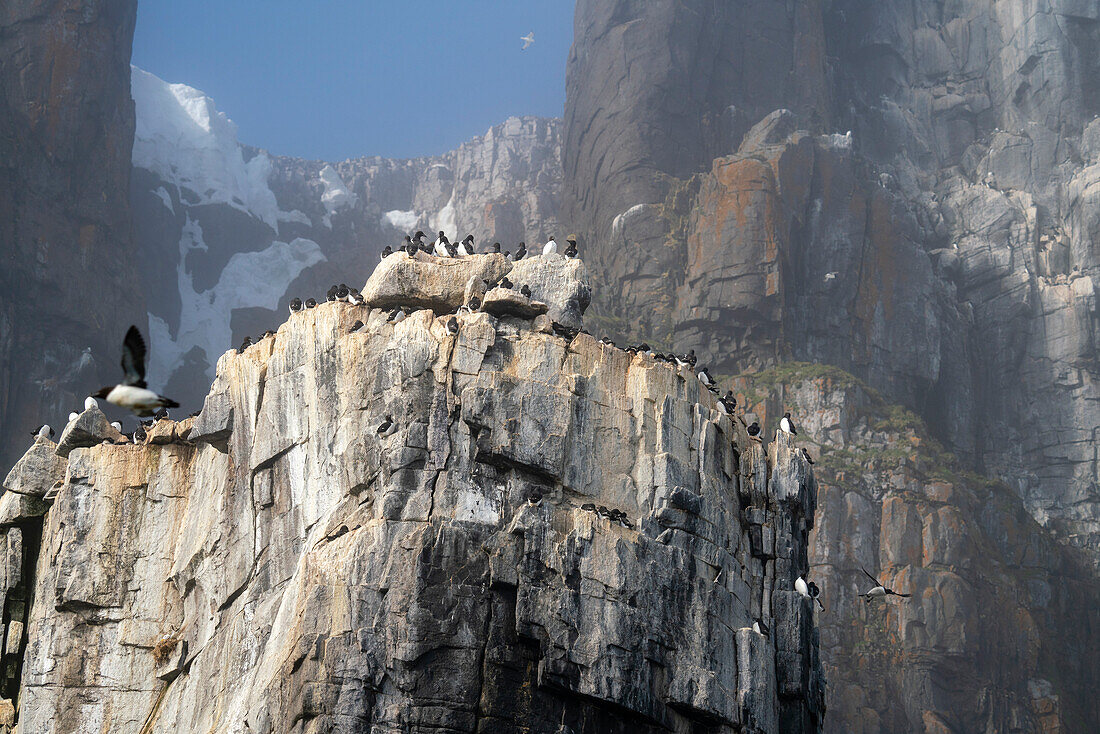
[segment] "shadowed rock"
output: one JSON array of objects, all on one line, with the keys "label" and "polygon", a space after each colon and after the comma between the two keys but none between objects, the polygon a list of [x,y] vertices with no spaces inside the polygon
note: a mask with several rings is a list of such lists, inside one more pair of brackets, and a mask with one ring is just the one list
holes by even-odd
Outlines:
[{"label": "shadowed rock", "polygon": [[57,455],[63,458],[67,457],[74,448],[94,446],[105,441],[117,442],[124,440],[122,434],[113,427],[99,408],[94,407],[83,412],[66,426],[59,439],[56,450]]}]

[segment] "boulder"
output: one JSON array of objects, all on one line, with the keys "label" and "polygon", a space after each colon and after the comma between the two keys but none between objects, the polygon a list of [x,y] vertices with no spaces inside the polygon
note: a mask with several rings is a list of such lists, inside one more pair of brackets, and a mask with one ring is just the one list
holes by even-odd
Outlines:
[{"label": "boulder", "polygon": [[471,280],[496,282],[510,270],[510,265],[502,254],[482,254],[461,258],[441,258],[421,252],[412,257],[402,251],[381,260],[361,291],[362,295],[369,307],[386,309],[402,306],[430,309],[437,313],[454,312],[464,303],[467,285]]},{"label": "boulder", "polygon": [[67,458],[69,454],[74,448],[95,446],[105,441],[120,442],[124,439],[123,435],[112,426],[101,410],[96,406],[83,412],[66,426],[62,433],[57,445],[56,452],[58,456]]}]

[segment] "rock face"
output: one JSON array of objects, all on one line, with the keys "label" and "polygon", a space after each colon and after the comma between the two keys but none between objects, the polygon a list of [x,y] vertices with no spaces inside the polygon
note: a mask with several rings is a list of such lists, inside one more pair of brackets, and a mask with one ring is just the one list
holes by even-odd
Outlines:
[{"label": "rock face", "polygon": [[[42,525],[42,552],[12,544],[21,527],[7,525],[8,565],[34,566],[34,607],[30,616],[18,712],[22,732],[233,732],[407,731],[812,732],[820,730],[825,705],[813,606],[791,589],[804,572],[816,501],[814,476],[800,451],[780,438],[765,451],[738,420],[722,415],[693,374],[601,344],[585,333],[568,342],[519,318],[460,313],[458,335],[446,332],[446,314],[423,309],[392,325],[383,311],[334,301],[292,316],[273,337],[221,357],[213,387],[194,423],[159,422],[147,444],[74,446],[63,466],[28,457],[19,470],[48,476],[9,476],[11,489],[62,483]],[[10,594],[27,588],[28,579],[8,572]],[[750,629],[758,617],[772,630],[767,638]]]},{"label": "rock face", "polygon": [[1094,428],[1099,422],[1096,370],[1097,184],[1100,180],[1100,5],[1056,0],[951,3],[863,0],[824,2],[580,1],[577,10],[563,136],[563,221],[574,222],[600,294],[589,320],[617,333],[697,352],[729,374],[793,359],[838,364],[926,418],[935,433],[974,468],[1001,476],[1023,497],[1032,516],[1100,559],[1100,499]]},{"label": "rock face", "polygon": [[[291,298],[321,297],[330,285],[374,266],[385,244],[395,248],[409,232],[446,230],[452,240],[472,233],[483,252],[496,240],[511,250],[519,240],[542,242],[559,231],[556,218],[560,199],[560,121],[513,117],[446,155],[407,160],[367,157],[335,163],[280,157],[240,144],[235,126],[205,94],[183,84],[169,84],[138,68],[132,69],[137,114],[132,194],[135,235],[143,243],[141,267],[150,302],[151,383],[184,404],[185,409],[197,408],[213,377],[216,360],[223,350],[280,323]],[[165,283],[179,284],[165,293]]]},{"label": "rock face", "polygon": [[[822,660],[829,683],[827,732],[964,732],[993,731],[1061,732],[1094,731],[1100,721],[1100,703],[1092,692],[1100,682],[1100,626],[1096,625],[1100,594],[1085,551],[1064,546],[1050,530],[1037,525],[1011,487],[964,471],[911,412],[887,403],[859,381],[837,369],[801,364],[740,379],[740,396],[751,418],[770,424],[782,410],[792,410],[799,419],[800,442],[816,459],[819,508],[810,543],[815,577],[824,590],[828,612],[820,615]],[[895,590],[912,596],[866,602],[860,596],[872,587],[864,568]]]},{"label": "rock face", "polygon": [[9,468],[26,446],[25,437],[32,427],[66,413],[117,370],[118,340],[128,324],[144,318],[143,294],[130,287],[135,275],[128,197],[134,115],[129,93],[129,60],[137,0],[5,0],[0,9],[0,188],[0,416],[0,467]]}]

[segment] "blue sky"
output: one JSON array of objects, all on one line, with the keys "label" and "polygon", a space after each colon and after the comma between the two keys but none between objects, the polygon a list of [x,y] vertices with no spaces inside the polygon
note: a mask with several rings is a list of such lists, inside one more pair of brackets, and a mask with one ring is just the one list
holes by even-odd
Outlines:
[{"label": "blue sky", "polygon": [[[132,63],[170,82],[183,82],[204,91],[238,125],[240,141],[280,154],[331,160],[374,154],[400,158],[445,152],[512,115],[562,116],[565,95],[565,65],[572,38],[573,1],[567,0],[353,0],[140,0]],[[519,37],[533,30],[536,43],[524,52]]]}]

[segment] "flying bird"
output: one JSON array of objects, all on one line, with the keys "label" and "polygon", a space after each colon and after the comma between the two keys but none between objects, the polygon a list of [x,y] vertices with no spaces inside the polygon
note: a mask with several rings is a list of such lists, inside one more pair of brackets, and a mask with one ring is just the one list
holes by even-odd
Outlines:
[{"label": "flying bird", "polygon": [[524,42],[521,50],[525,50],[534,43],[534,35],[532,30],[525,36],[520,37],[520,40]]},{"label": "flying bird", "polygon": [[864,573],[875,585],[872,589],[862,595],[868,602],[875,598],[884,597],[888,595],[893,595],[905,598],[911,597],[911,594],[905,594],[896,592],[888,588],[867,571],[861,565],[861,569]]},{"label": "flying bird", "polygon": [[148,389],[145,380],[146,345],[140,332],[133,324],[125,335],[122,351],[121,365],[123,372],[123,380],[115,386],[104,387],[91,397],[106,399],[109,403],[127,409],[139,416],[147,417],[155,414],[158,409],[167,407],[176,408],[179,404]]}]

